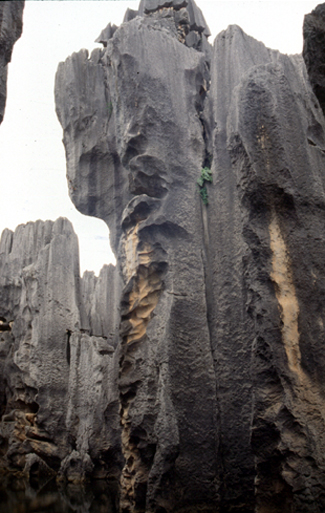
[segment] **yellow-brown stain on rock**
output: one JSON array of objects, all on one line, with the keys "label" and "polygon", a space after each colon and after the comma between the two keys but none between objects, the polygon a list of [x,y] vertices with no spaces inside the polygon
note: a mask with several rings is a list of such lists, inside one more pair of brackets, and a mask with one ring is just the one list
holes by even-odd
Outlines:
[{"label": "yellow-brown stain on rock", "polygon": [[131,325],[126,341],[128,344],[139,340],[145,336],[147,327],[153,312],[157,305],[162,287],[162,282],[160,276],[155,272],[154,257],[154,251],[149,243],[141,243],[139,239],[139,227],[141,223],[138,223],[126,232],[123,244],[124,256],[124,260],[123,273],[128,283],[133,279],[132,288],[128,298],[129,306],[128,319]]},{"label": "yellow-brown stain on rock", "polygon": [[127,231],[123,243],[123,250],[125,258],[125,264],[123,267],[123,272],[127,280],[130,280],[133,275],[135,275],[138,265],[138,256],[137,252],[139,241],[138,231],[139,227],[139,223]]},{"label": "yellow-brown stain on rock", "polygon": [[[278,448],[283,454],[288,453],[294,455],[291,459],[283,456],[284,465],[279,470],[279,476],[269,474],[265,476],[258,466],[259,456],[257,460],[255,485],[256,505],[255,513],[275,513],[279,511],[278,504],[272,504],[272,496],[282,493],[282,486],[288,486],[291,490],[296,486],[297,476],[310,471],[306,455],[312,453],[320,468],[325,468],[325,457],[323,452],[311,451],[311,447],[316,446],[322,447],[325,443],[325,420],[324,393],[317,382],[313,381],[303,369],[301,362],[299,323],[299,304],[293,279],[290,255],[281,227],[277,213],[273,204],[270,211],[271,218],[268,228],[272,255],[270,276],[273,281],[282,322],[282,339],[287,358],[289,376],[284,377],[282,372],[278,373],[283,387],[283,395],[277,399],[276,389],[274,399],[270,395],[272,389],[267,385],[259,392],[264,394],[264,401],[272,399],[273,405],[262,412],[256,413],[260,423],[262,419],[268,424],[276,426],[281,436],[281,441]],[[272,148],[265,126],[259,126],[258,143],[264,155],[265,175],[273,175],[270,157]],[[290,412],[294,420],[292,425],[283,426],[283,420],[279,417],[284,405]],[[312,274],[313,284],[318,277]],[[262,457],[263,467],[267,462]],[[296,426],[299,426],[301,433],[297,432]],[[293,466],[293,461],[297,462],[298,467]],[[323,325],[321,318],[318,324]],[[268,489],[268,495],[263,492]]]},{"label": "yellow-brown stain on rock", "polygon": [[141,265],[138,271],[138,273],[131,292],[129,296],[129,303],[130,307],[129,312],[129,320],[132,327],[128,334],[127,343],[129,343],[141,339],[146,333],[147,326],[157,305],[159,298],[162,285],[160,277],[154,272],[149,263],[148,267]]},{"label": "yellow-brown stain on rock", "polygon": [[280,226],[276,217],[275,213],[273,213],[271,222],[269,226],[270,242],[270,246],[273,254],[272,259],[272,268],[271,277],[275,285],[276,296],[281,309],[281,316],[283,324],[282,329],[282,337],[288,360],[288,365],[290,370],[300,375],[302,371],[300,366],[301,360],[301,356],[299,344],[299,333],[298,326],[299,306],[294,285],[293,283],[289,256],[285,242],[280,230]]},{"label": "yellow-brown stain on rock", "polygon": [[[275,293],[281,310],[282,330],[282,337],[284,346],[287,356],[289,369],[294,373],[300,382],[305,379],[304,373],[301,367],[301,355],[299,343],[299,331],[298,327],[299,309],[299,305],[292,277],[290,258],[289,254],[274,207],[271,209],[271,221],[269,225],[270,246],[272,253],[272,268],[271,277],[275,285]],[[265,158],[266,172],[270,173],[270,162],[268,148],[270,143],[265,125],[261,124],[259,128],[259,132],[257,136],[258,142],[264,154]]]},{"label": "yellow-brown stain on rock", "polygon": [[[123,236],[122,249],[123,253],[122,264],[122,270],[126,284],[124,301],[127,301],[127,310],[124,315],[124,321],[128,321],[126,330],[123,335],[122,347],[125,356],[131,355],[126,364],[123,359],[120,368],[120,375],[122,379],[124,374],[127,378],[136,350],[145,340],[148,324],[158,303],[163,286],[161,271],[159,271],[160,261],[157,257],[156,249],[150,243],[140,240],[139,233],[141,221],[126,231]],[[122,431],[121,435],[122,447],[125,463],[121,477],[121,496],[120,503],[121,511],[136,513],[145,513],[141,505],[148,478],[150,466],[142,457],[135,438],[131,435],[132,418],[129,414],[132,403],[137,393],[137,384],[131,382],[129,386],[132,393],[128,390],[125,394],[121,393],[121,408],[120,412]],[[145,439],[141,442],[145,444]]]},{"label": "yellow-brown stain on rock", "polygon": [[[269,226],[270,245],[272,252],[272,272],[270,274],[275,286],[275,292],[281,312],[282,328],[282,338],[287,357],[289,370],[291,371],[294,379],[292,384],[294,388],[296,396],[295,400],[308,403],[309,407],[309,411],[319,412],[319,416],[325,423],[325,414],[323,393],[318,390],[317,383],[313,382],[303,369],[301,365],[301,355],[299,341],[300,336],[298,324],[299,312],[299,305],[292,276],[291,266],[289,252],[282,234],[279,222],[273,210],[271,222]],[[302,411],[306,408],[301,406]]]},{"label": "yellow-brown stain on rock", "polygon": [[120,507],[121,511],[131,511],[135,513],[144,513],[144,508],[137,506],[138,490],[142,488],[148,480],[148,468],[142,460],[139,450],[137,447],[135,442],[131,441],[130,426],[128,420],[128,408],[123,411],[123,413],[121,420],[122,428],[122,435],[121,439],[122,443],[123,453],[125,460],[125,465],[122,472],[121,479],[121,486],[122,490],[120,502]]}]

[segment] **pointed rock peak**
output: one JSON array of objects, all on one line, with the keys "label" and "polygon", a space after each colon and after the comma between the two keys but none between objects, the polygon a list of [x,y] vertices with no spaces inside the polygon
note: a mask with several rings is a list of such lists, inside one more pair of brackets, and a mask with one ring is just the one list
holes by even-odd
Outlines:
[{"label": "pointed rock peak", "polygon": [[235,24],[230,24],[227,28],[220,32],[217,36],[215,41],[224,40],[229,40],[233,46],[238,44],[238,40],[253,40],[257,42],[257,40],[256,40],[247,34],[239,25]]},{"label": "pointed rock peak", "polygon": [[2,233],[1,235],[0,242],[0,254],[5,253],[5,254],[9,254],[11,252],[13,236],[14,235],[13,231],[10,230],[6,228]]},{"label": "pointed rock peak", "polygon": [[187,9],[189,13],[190,17],[190,24],[191,30],[195,30],[199,32],[203,32],[206,37],[210,37],[211,33],[201,10],[196,4],[194,0],[188,0],[188,4]]},{"label": "pointed rock peak", "polygon": [[230,32],[228,33],[234,34],[238,33],[243,35],[243,34],[247,35],[246,34],[242,28],[239,25],[235,24],[229,24],[225,32]]},{"label": "pointed rock peak", "polygon": [[75,234],[73,226],[69,219],[68,219],[64,217],[59,217],[58,219],[54,221],[53,226],[53,234],[56,235],[66,235]]},{"label": "pointed rock peak", "polygon": [[130,21],[133,19],[138,15],[138,12],[139,11],[128,8],[124,16],[123,23]]},{"label": "pointed rock peak", "polygon": [[143,13],[147,14],[166,7],[172,7],[175,9],[179,9],[183,7],[187,7],[189,0],[141,0],[139,7],[139,14],[143,14]]},{"label": "pointed rock peak", "polygon": [[102,30],[101,34],[99,36],[95,41],[96,42],[103,44],[104,47],[107,47],[107,44],[110,38],[111,38],[118,27],[114,24],[109,23],[106,28]]},{"label": "pointed rock peak", "polygon": [[179,10],[185,7],[188,12],[190,28],[191,32],[193,30],[203,34],[207,37],[211,35],[210,31],[202,13],[201,9],[197,6],[194,0],[141,0],[139,6],[138,14],[141,16],[152,13],[161,9],[166,8],[172,8],[175,10]]}]

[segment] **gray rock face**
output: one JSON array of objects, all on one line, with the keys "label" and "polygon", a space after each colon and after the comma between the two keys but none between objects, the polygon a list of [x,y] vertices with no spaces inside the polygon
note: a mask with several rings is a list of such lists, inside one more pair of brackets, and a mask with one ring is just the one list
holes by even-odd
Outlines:
[{"label": "gray rock face", "polygon": [[[70,134],[77,133],[77,141],[90,141],[86,131],[91,131],[91,148],[107,145],[105,151],[116,156],[105,157],[112,167],[103,166],[101,174],[108,184],[108,193],[101,196],[105,219],[110,228],[122,275],[119,381],[123,451],[126,462],[123,470],[121,507],[125,510],[167,508],[182,507],[193,502],[214,504],[217,490],[213,481],[216,475],[216,383],[207,322],[200,197],[197,193],[196,179],[206,157],[202,123],[200,117],[208,79],[208,71],[205,55],[180,43],[172,11],[165,17],[139,17],[121,26],[107,44],[107,50],[95,63],[81,52],[59,66],[56,81],[57,112],[62,123],[68,127],[65,133],[69,181],[71,172],[76,188],[71,194],[79,208],[86,203],[87,194],[80,173],[84,157],[83,148]],[[91,106],[83,103],[92,93],[84,79],[90,76],[103,76],[101,96],[93,100],[102,106],[108,98],[113,106],[103,133],[99,116]],[[80,130],[79,118],[70,119],[69,106],[73,100],[65,85],[67,76],[77,87],[83,88],[84,96],[73,95],[80,102],[79,111],[94,118],[94,125]],[[71,69],[80,69],[83,65],[84,72],[72,78]],[[206,458],[202,461],[201,447],[206,447]],[[149,54],[143,59],[144,45]],[[186,194],[178,194],[185,187]],[[94,156],[94,167],[99,166]],[[156,59],[158,54],[164,65]],[[191,281],[192,291],[187,290]],[[174,343],[180,335],[180,343]],[[185,372],[179,373],[180,365]]]},{"label": "gray rock face", "polygon": [[96,40],[95,42],[98,42],[104,45],[105,48],[107,45],[108,40],[112,37],[117,28],[117,27],[114,23],[112,26],[110,22],[105,29],[104,29]]},{"label": "gray rock face", "polygon": [[7,94],[6,89],[7,80],[8,64],[10,62],[14,43],[20,38],[22,31],[22,19],[24,4],[24,0],[17,0],[15,1],[2,1],[0,4],[0,123],[2,122],[4,114]]},{"label": "gray rock face", "polygon": [[90,330],[90,334],[99,337],[103,337],[109,341],[109,344],[115,347],[118,343],[117,336],[119,324],[119,306],[116,300],[119,296],[119,278],[113,265],[104,265],[97,278],[93,272],[86,271],[81,281],[81,290],[83,302],[85,306],[87,318]]},{"label": "gray rock face", "polygon": [[[248,512],[322,512],[325,506],[324,451],[324,271],[324,117],[308,79],[302,56],[284,56],[247,36],[238,26],[231,26],[217,37],[212,50],[206,41],[207,28],[193,2],[149,1],[141,1],[137,16],[130,12],[102,52],[75,54],[59,66],[56,79],[57,112],[63,128],[71,196],[78,209],[101,216],[109,226],[121,276],[118,379],[124,465],[121,478],[121,512],[227,511]],[[102,184],[96,196],[95,180]],[[104,117],[105,101],[111,106]],[[89,277],[89,287],[96,287]]]},{"label": "gray rock face", "polygon": [[[266,50],[263,46],[244,35],[238,27],[231,27],[216,39],[211,70],[211,87],[206,114],[215,113],[211,116],[214,182],[211,186],[208,220],[209,258],[213,264],[211,276],[211,301],[214,306],[210,320],[212,338],[217,341],[214,351],[217,375],[220,425],[223,436],[220,455],[224,474],[222,498],[229,509],[247,499],[251,489],[251,510],[264,511],[321,511],[324,507],[324,480],[320,477],[324,467],[322,452],[324,425],[323,411],[322,348],[322,322],[323,272],[316,262],[322,261],[324,166],[323,154],[319,145],[309,143],[311,133],[324,134],[324,118],[309,84],[301,56],[289,57]],[[225,55],[233,61],[233,67],[226,64]]]},{"label": "gray rock face", "polygon": [[[56,111],[64,130],[64,139],[67,161],[67,169],[69,192],[71,199],[82,213],[101,218],[106,222],[110,221],[110,234],[112,247],[116,252],[121,229],[120,222],[123,206],[123,197],[128,195],[127,189],[127,176],[116,151],[115,130],[109,126],[114,125],[113,106],[106,84],[105,70],[101,64],[102,52],[96,48],[89,59],[87,51],[83,50],[77,54],[73,54],[65,63],[60,63],[56,79]],[[86,183],[82,176],[87,177]]]},{"label": "gray rock face", "polygon": [[[204,260],[199,196],[196,191],[196,178],[206,156],[202,124],[199,117],[202,102],[200,94],[206,84],[208,73],[204,54],[180,44],[177,35],[157,18],[136,19],[120,28],[108,46],[108,82],[114,107],[117,149],[128,175],[129,189],[132,199],[125,205],[121,220],[122,230],[119,246],[119,258],[124,284],[121,305],[121,331],[120,390],[123,451],[126,461],[122,476],[122,509],[126,511],[135,509],[150,510],[179,508],[191,503],[215,502],[216,490],[213,482],[216,468],[216,439],[215,435],[216,385],[207,323],[206,294],[204,283]],[[200,453],[203,445],[207,449],[203,462]],[[143,58],[144,45],[147,49],[147,57]],[[204,396],[204,403],[196,399]]]},{"label": "gray rock face", "polygon": [[170,8],[176,11],[185,8],[188,14],[190,27],[191,30],[196,30],[199,32],[204,32],[207,36],[211,35],[209,29],[203,15],[201,11],[193,0],[141,0],[139,6],[138,14],[141,16],[159,11]]},{"label": "gray rock face", "polygon": [[121,513],[213,512],[322,513],[325,508],[324,328],[325,192],[325,122],[322,107],[322,55],[317,34],[323,33],[323,4],[306,18],[304,59],[300,56],[284,56],[247,36],[238,26],[231,26],[217,37],[212,49],[207,41],[208,28],[194,1],[141,1],[138,12],[129,10],[120,28],[108,26],[99,37],[105,47],[90,54],[83,50],[59,65],[55,88],[57,114],[64,130],[69,190],[73,202],[81,212],[102,218],[109,226],[118,268],[105,266],[97,279],[91,272],[79,277],[77,239],[67,220],[31,223],[3,233],[0,244],[0,360],[1,468],[30,471],[35,465],[73,483],[92,476],[119,478]]},{"label": "gray rock face", "polygon": [[[113,371],[114,349],[105,335],[111,330],[108,315],[103,323],[98,310],[95,321],[88,312],[83,302],[79,272],[78,240],[69,221],[61,218],[56,221],[37,222],[19,226],[14,233],[6,229],[0,242],[0,361],[1,370],[0,387],[1,411],[0,438],[0,469],[28,472],[35,462],[35,456],[39,458],[37,464],[64,475],[71,480],[77,479],[70,467],[72,449],[79,455],[79,481],[90,471],[105,475],[107,465],[104,460],[100,463],[106,453],[118,451],[119,447],[117,413],[117,394]],[[102,283],[108,276],[104,269],[93,295],[96,302],[101,296]],[[96,336],[89,333],[96,321],[99,330]],[[109,463],[111,472],[118,459],[111,458]],[[93,310],[92,297],[87,302],[89,311]],[[111,430],[103,429],[108,419]]]}]

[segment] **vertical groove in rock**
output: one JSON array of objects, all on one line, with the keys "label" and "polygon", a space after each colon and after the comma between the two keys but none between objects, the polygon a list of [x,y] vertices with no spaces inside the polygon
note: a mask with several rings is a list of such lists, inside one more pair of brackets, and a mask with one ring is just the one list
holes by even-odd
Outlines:
[{"label": "vertical groove in rock", "polygon": [[254,477],[255,471],[250,442],[251,419],[253,404],[251,374],[251,356],[253,323],[247,310],[249,291],[245,282],[246,269],[249,251],[241,232],[244,221],[241,207],[235,165],[244,166],[240,153],[230,145],[229,122],[231,107],[236,108],[236,104],[234,99],[236,88],[250,68],[264,61],[277,58],[277,52],[272,52],[259,43],[248,37],[236,26],[231,26],[219,35],[215,41],[211,62],[211,84],[204,112],[205,121],[208,128],[208,148],[213,156],[212,167],[213,181],[209,188],[208,222],[210,235],[209,260],[211,281],[209,285],[212,292],[210,321],[219,405],[218,419],[220,432],[218,456],[221,502],[223,508],[240,508],[243,503],[248,510],[254,508]]}]

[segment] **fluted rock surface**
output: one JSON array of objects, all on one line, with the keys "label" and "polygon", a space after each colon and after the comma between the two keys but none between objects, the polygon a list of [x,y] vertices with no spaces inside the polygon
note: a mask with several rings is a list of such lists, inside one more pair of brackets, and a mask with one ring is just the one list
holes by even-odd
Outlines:
[{"label": "fluted rock surface", "polygon": [[0,4],[0,123],[2,122],[4,114],[7,94],[7,83],[8,63],[10,63],[13,47],[16,41],[20,38],[22,31],[22,19],[24,4],[24,0],[17,0],[15,1],[2,1]]},{"label": "fluted rock surface", "polygon": [[[213,163],[214,181],[211,188],[207,231],[215,236],[209,247],[210,260],[214,261],[213,268],[221,271],[212,274],[211,295],[214,306],[211,321],[211,331],[217,343],[214,352],[216,363],[221,429],[224,434],[220,456],[225,474],[223,494],[226,504],[238,503],[244,498],[240,483],[250,480],[258,511],[321,511],[324,507],[324,460],[322,454],[324,426],[323,339],[323,268],[318,264],[324,257],[324,156],[318,144],[309,142],[312,133],[324,134],[324,118],[309,83],[301,56],[290,57],[268,51],[260,44],[244,35],[238,27],[230,27],[226,32],[219,35],[215,43],[215,56],[211,68],[210,107],[213,111],[211,139],[214,157]],[[235,65],[226,67],[225,54]],[[239,427],[234,431],[232,421],[237,418]],[[238,473],[238,468],[245,469],[245,478]]]},{"label": "fluted rock surface", "polygon": [[100,272],[99,277],[95,276],[94,272],[85,271],[81,281],[81,292],[91,335],[107,338],[110,345],[116,347],[118,340],[117,336],[119,324],[119,305],[117,299],[119,296],[119,278],[113,265],[104,265]]},{"label": "fluted rock surface", "polygon": [[[119,450],[117,407],[117,392],[114,383],[114,348],[102,331],[95,336],[91,334],[90,321],[82,296],[79,272],[79,258],[78,241],[71,224],[68,220],[61,218],[56,221],[37,222],[19,226],[14,233],[9,230],[3,232],[0,243],[0,377],[1,420],[0,427],[0,470],[29,471],[36,466],[42,474],[47,467],[49,472],[59,472],[71,480],[80,480],[88,473],[98,472],[105,475],[107,465],[103,459],[106,452]],[[113,468],[119,458],[111,457],[109,465]],[[96,321],[100,326],[104,325],[98,312]],[[103,428],[108,418],[111,429]],[[105,315],[105,324],[109,323],[109,316]],[[91,297],[88,301],[92,310]],[[76,476],[75,465],[79,469]]]},{"label": "fluted rock surface", "polygon": [[103,218],[109,226],[121,278],[116,290],[120,297],[120,325],[117,355],[122,449],[125,461],[121,477],[121,512],[224,511],[271,513],[321,513],[325,508],[324,411],[324,293],[325,121],[311,72],[309,80],[302,56],[283,56],[244,34],[238,26],[231,26],[217,37],[212,50],[207,42],[208,28],[196,11],[194,0],[174,1],[140,1],[139,11],[128,11],[120,28],[105,32],[104,50],[74,54],[59,66],[56,81],[57,112],[64,130],[70,196],[80,211]]}]

